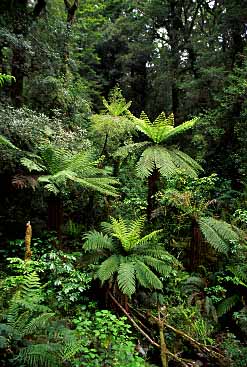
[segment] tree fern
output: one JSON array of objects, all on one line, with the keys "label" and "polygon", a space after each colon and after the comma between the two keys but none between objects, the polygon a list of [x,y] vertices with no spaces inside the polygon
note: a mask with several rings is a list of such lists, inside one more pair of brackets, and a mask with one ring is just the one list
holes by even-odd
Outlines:
[{"label": "tree fern", "polygon": [[201,230],[204,236],[207,241],[213,248],[219,252],[223,253],[227,253],[230,245],[230,241],[238,241],[239,237],[237,233],[233,231],[231,225],[221,220],[217,220],[211,217],[201,217],[199,221],[200,230]]},{"label": "tree fern", "polygon": [[91,152],[86,152],[84,151],[74,154],[66,150],[50,145],[40,146],[40,156],[36,160],[26,159],[22,159],[21,162],[29,171],[45,172],[38,178],[38,182],[45,183],[45,189],[55,194],[59,193],[62,188],[66,187],[68,182],[72,182],[88,189],[98,191],[106,195],[117,196],[116,188],[113,186],[119,183],[115,178],[108,177],[102,169],[97,168],[97,162],[92,160],[92,156]]},{"label": "tree fern", "polygon": [[[103,228],[107,235],[94,231],[88,233],[85,237],[84,249],[88,252],[93,254],[97,254],[104,249],[108,250],[103,254],[106,259],[101,262],[95,274],[103,283],[107,281],[116,282],[121,292],[129,297],[136,292],[137,284],[150,289],[162,289],[162,283],[157,275],[169,276],[173,268],[179,265],[177,260],[164,249],[164,246],[157,244],[158,235],[160,231],[154,231],[143,236],[142,235],[144,224],[144,218],[142,217],[136,220],[129,222],[123,220],[122,218],[118,219],[111,218],[110,223],[104,223]],[[108,241],[110,237],[112,242]],[[101,245],[98,241],[102,241]]]},{"label": "tree fern", "polygon": [[137,130],[138,129],[146,135],[154,142],[158,144],[164,142],[170,138],[178,135],[185,132],[190,129],[194,126],[197,120],[196,118],[189,121],[185,122],[178,126],[174,128],[174,115],[172,114],[166,118],[166,117],[163,111],[152,124],[146,114],[143,111],[140,116],[140,119],[136,119]]}]

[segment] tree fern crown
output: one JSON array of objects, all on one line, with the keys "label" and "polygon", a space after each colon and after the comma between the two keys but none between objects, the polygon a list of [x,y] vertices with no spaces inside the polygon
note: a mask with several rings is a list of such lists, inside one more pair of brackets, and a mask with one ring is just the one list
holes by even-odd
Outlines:
[{"label": "tree fern crown", "polygon": [[151,289],[162,289],[163,286],[159,276],[168,277],[174,266],[178,264],[177,260],[166,251],[162,245],[158,244],[158,240],[159,230],[147,234],[142,236],[144,225],[144,218],[142,217],[130,222],[120,219],[111,218],[110,223],[103,223],[102,227],[105,234],[95,231],[89,232],[85,237],[84,250],[88,252],[94,256],[96,252],[100,256],[96,259],[101,259],[95,274],[104,284],[107,281],[113,281],[122,293],[130,297],[136,292],[137,285]]},{"label": "tree fern crown", "polygon": [[136,125],[138,130],[139,130],[149,137],[154,143],[159,144],[167,141],[168,138],[177,136],[179,134],[183,133],[194,126],[197,120],[197,118],[187,121],[176,127],[174,127],[174,115],[170,114],[167,118],[164,112],[163,112],[157,117],[153,123],[151,123],[147,115],[143,111],[140,116],[140,119],[136,119]]}]

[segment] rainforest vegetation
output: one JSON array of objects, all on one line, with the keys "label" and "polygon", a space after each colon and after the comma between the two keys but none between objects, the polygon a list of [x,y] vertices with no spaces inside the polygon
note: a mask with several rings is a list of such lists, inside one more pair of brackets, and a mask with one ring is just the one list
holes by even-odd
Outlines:
[{"label": "rainforest vegetation", "polygon": [[0,367],[247,367],[247,359],[247,98],[247,0],[0,0],[0,294]]}]

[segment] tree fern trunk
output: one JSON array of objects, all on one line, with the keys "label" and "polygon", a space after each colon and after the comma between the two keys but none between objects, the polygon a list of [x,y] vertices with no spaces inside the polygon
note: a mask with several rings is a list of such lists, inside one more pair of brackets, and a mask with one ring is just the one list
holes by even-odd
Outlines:
[{"label": "tree fern trunk", "polygon": [[61,198],[57,197],[50,197],[48,201],[48,229],[51,230],[56,231],[59,241],[61,244],[62,236],[63,214],[63,203]]},{"label": "tree fern trunk", "polygon": [[155,194],[157,193],[158,189],[158,182],[160,175],[158,169],[154,169],[153,173],[148,177],[148,187],[147,206],[147,216],[148,222],[150,222],[152,213],[155,208]]},{"label": "tree fern trunk", "polygon": [[193,218],[192,227],[192,236],[190,245],[189,256],[189,267],[191,271],[195,270],[201,263],[202,237],[201,232],[198,224],[196,220],[194,219]]},{"label": "tree fern trunk", "polygon": [[113,162],[113,175],[114,177],[118,177],[119,176],[120,166],[120,159],[115,159]]}]

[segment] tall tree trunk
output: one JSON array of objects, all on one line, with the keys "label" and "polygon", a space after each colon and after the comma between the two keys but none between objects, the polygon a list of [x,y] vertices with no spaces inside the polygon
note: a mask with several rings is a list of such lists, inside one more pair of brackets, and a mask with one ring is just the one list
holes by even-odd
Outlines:
[{"label": "tall tree trunk", "polygon": [[75,18],[75,14],[77,9],[78,9],[79,4],[79,0],[74,0],[72,4],[71,4],[69,0],[64,0],[65,8],[65,9],[67,13],[67,21],[65,34],[64,43],[63,55],[62,72],[64,75],[66,81],[66,77],[67,78],[69,70],[69,41],[71,32],[71,28]]},{"label": "tall tree trunk", "polygon": [[160,177],[160,174],[158,169],[154,169],[152,173],[148,178],[148,187],[147,206],[147,216],[148,222],[151,222],[151,219],[152,213],[155,208],[155,194],[157,193],[158,189],[158,181]]},{"label": "tall tree trunk", "polygon": [[32,12],[29,11],[28,0],[14,0],[10,2],[9,12],[13,14],[13,31],[16,36],[20,38],[17,44],[12,47],[12,69],[11,74],[15,77],[15,81],[12,82],[10,94],[12,102],[15,106],[20,107],[23,103],[23,93],[24,77],[26,73],[25,68],[26,59],[25,50],[24,46],[21,43],[21,38],[25,39],[29,32],[31,25],[35,20],[42,12],[46,5],[46,0],[38,0]]}]

